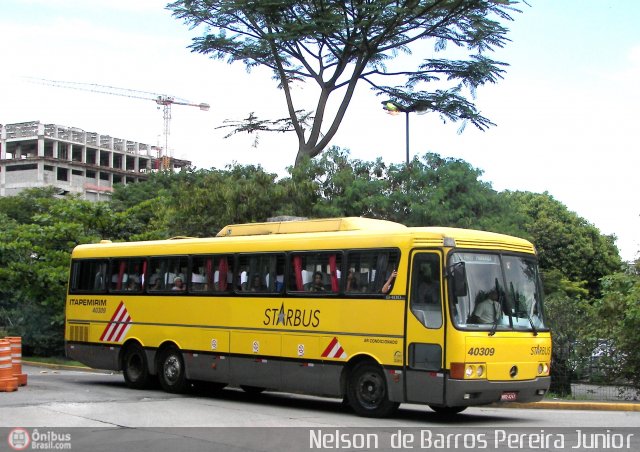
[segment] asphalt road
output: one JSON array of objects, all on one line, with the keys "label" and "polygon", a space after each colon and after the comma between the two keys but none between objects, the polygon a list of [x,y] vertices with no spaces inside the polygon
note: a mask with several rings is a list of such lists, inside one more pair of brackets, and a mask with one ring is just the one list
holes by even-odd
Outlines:
[{"label": "asphalt road", "polygon": [[[476,440],[501,437],[503,429],[507,433],[519,431],[544,437],[549,432],[565,433],[557,428],[564,428],[573,439],[577,430],[593,429],[605,436],[620,429],[631,435],[631,442],[640,440],[640,411],[565,410],[555,405],[547,409],[489,407],[471,408],[454,417],[443,418],[424,406],[403,404],[395,416],[389,419],[372,419],[355,416],[340,400],[270,392],[253,397],[234,387],[215,392],[207,388],[197,388],[185,395],[169,394],[157,389],[139,391],[126,388],[121,374],[43,368],[23,366],[29,378],[28,385],[13,393],[0,393],[0,452],[7,443],[2,439],[15,427],[23,428],[34,438],[59,440],[66,431],[71,437],[72,450],[152,450],[156,451],[171,450],[306,450],[319,449],[356,450],[363,444],[365,450],[391,450],[392,435],[405,448],[426,448],[417,442],[423,431],[475,435]],[[341,439],[341,433],[377,435]],[[380,440],[378,444],[365,443],[356,444],[357,439]],[[546,450],[553,449],[553,444],[544,444]],[[481,442],[473,448],[482,448]]]}]

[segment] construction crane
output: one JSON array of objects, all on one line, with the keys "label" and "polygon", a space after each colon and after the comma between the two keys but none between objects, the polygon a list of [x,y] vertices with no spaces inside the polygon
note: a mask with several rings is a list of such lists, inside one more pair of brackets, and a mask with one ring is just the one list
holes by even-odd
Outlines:
[{"label": "construction crane", "polygon": [[168,169],[172,155],[169,146],[170,125],[171,117],[171,109],[172,105],[181,105],[198,107],[203,111],[209,111],[210,105],[206,103],[194,103],[184,99],[169,95],[143,91],[89,83],[75,82],[54,80],[26,77],[26,79],[42,84],[59,87],[119,96],[154,101],[158,106],[158,108],[162,107],[163,111],[164,128],[163,129],[164,145],[163,154],[158,156],[162,169]]}]

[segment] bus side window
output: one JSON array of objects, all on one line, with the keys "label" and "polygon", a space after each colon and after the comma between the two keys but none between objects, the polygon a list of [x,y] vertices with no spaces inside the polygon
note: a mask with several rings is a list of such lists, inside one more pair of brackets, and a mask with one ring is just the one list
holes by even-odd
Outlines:
[{"label": "bus side window", "polygon": [[186,292],[187,285],[191,282],[186,276],[189,272],[188,258],[185,256],[169,256],[167,257],[150,259],[150,273],[148,278],[149,282],[147,289],[150,292],[158,292],[156,291],[170,292],[174,294],[181,294]]},{"label": "bus side window", "polygon": [[381,294],[383,286],[393,271],[398,268],[399,254],[396,250],[385,250],[352,250],[348,252],[347,259],[347,275],[343,282],[343,289],[346,294]]},{"label": "bus side window", "polygon": [[193,256],[191,260],[191,282],[190,291],[194,292],[211,294],[220,293],[226,293],[232,288],[233,276],[229,266],[233,264],[233,257],[226,255],[208,255],[206,256]]},{"label": "bus side window", "polygon": [[317,252],[315,253],[298,253],[291,256],[291,266],[288,284],[288,290],[291,292],[306,292],[318,294],[327,294],[338,293],[340,286],[342,259],[342,253],[336,252]]},{"label": "bus side window", "polygon": [[207,256],[203,257],[199,256],[192,257],[191,274],[191,291],[196,292],[207,292],[213,290],[213,256]]},{"label": "bus side window", "polygon": [[137,293],[141,291],[143,280],[142,276],[146,268],[146,259],[142,258],[129,258],[125,259],[115,259],[111,261],[110,291],[115,292],[119,292],[124,291]]},{"label": "bus side window", "polygon": [[238,290],[242,292],[263,293],[282,293],[283,289],[285,258],[284,254],[266,253],[257,253],[253,254],[241,254],[238,259],[238,269],[240,276],[240,286]]},{"label": "bus side window", "polygon": [[71,276],[70,293],[77,293],[81,292],[88,293],[103,293],[106,291],[107,271],[107,260],[81,260],[73,262]]}]

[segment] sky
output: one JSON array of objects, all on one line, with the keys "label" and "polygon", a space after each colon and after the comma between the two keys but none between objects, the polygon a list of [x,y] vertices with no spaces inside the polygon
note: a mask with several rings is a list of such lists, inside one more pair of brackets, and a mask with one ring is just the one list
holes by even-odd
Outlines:
[{"label": "sky", "polygon": [[[640,258],[640,27],[640,3],[636,0],[530,0],[508,25],[510,43],[488,56],[509,64],[503,81],[477,89],[476,107],[496,125],[483,133],[470,125],[460,134],[458,124],[444,123],[437,114],[411,115],[409,139],[411,156],[434,152],[446,157],[462,159],[484,172],[482,178],[498,190],[547,192],[605,234],[615,234],[623,260]],[[103,85],[168,95],[196,103],[207,102],[212,108],[206,112],[191,106],[173,105],[169,146],[173,156],[189,160],[198,168],[222,168],[230,164],[259,164],[266,170],[283,176],[296,157],[297,143],[294,134],[260,134],[257,148],[251,135],[237,135],[225,140],[224,119],[244,119],[251,111],[260,117],[281,118],[287,116],[284,98],[268,71],[259,68],[248,72],[240,62],[233,65],[190,52],[188,46],[199,33],[171,16],[164,0],[1,0],[0,11],[0,124],[34,121],[62,125],[155,145],[164,144],[162,112],[153,101],[49,86],[27,81],[27,77]],[[330,144],[351,150],[351,157],[372,162],[379,156],[387,163],[405,161],[405,117],[384,114],[379,99],[365,84],[360,84],[340,129]],[[296,100],[314,97],[310,86],[301,86],[295,92]],[[425,56],[421,50],[411,55],[418,62]]]}]

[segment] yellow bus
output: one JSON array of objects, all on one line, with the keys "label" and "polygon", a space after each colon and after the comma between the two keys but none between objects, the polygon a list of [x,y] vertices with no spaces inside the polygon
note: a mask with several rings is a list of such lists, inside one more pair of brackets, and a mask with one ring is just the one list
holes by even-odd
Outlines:
[{"label": "yellow bus", "polygon": [[441,413],[457,413],[469,406],[504,401],[532,402],[542,399],[550,385],[551,336],[544,320],[543,300],[535,249],[527,240],[488,232],[450,228],[410,227],[387,221],[362,218],[341,218],[226,226],[213,238],[181,238],[158,241],[80,245],[73,250],[66,311],[65,345],[67,356],[95,368],[122,370],[127,386],[144,389],[155,377],[166,391],[182,392],[194,381],[205,381],[220,387],[229,385],[256,393],[266,389],[345,398],[359,416],[387,417],[402,403],[422,403]]}]

